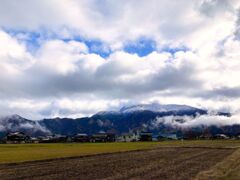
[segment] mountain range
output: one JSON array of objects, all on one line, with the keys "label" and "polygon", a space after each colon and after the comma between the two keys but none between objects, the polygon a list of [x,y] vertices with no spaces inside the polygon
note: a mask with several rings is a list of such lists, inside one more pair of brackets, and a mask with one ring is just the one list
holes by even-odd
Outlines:
[{"label": "mountain range", "polygon": [[[71,135],[79,133],[84,133],[93,134],[99,132],[110,132],[118,134],[131,131],[150,131],[154,133],[160,133],[158,132],[167,133],[173,132],[180,135],[187,132],[192,132],[196,134],[207,133],[211,134],[224,133],[230,135],[235,135],[240,133],[240,125],[220,126],[218,124],[209,126],[199,124],[198,126],[184,128],[174,125],[174,121],[179,124],[186,122],[186,117],[195,118],[195,117],[208,114],[207,110],[197,108],[185,105],[177,105],[173,104],[163,105],[155,103],[151,104],[142,104],[122,107],[119,111],[102,111],[97,113],[90,117],[85,117],[73,119],[71,118],[56,118],[44,119],[36,121],[26,119],[18,115],[13,115],[0,118],[0,137],[10,131],[21,131],[27,133],[28,135],[35,136],[54,134]],[[175,117],[174,120],[170,119],[170,122],[158,121],[158,119],[163,117],[169,117],[167,118]],[[228,113],[217,112],[217,116],[230,116],[230,114]]]}]

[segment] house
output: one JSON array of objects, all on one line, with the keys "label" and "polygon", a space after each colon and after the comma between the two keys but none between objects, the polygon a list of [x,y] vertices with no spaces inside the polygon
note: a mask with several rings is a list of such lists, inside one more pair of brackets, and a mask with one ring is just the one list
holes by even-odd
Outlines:
[{"label": "house", "polygon": [[48,142],[50,138],[49,136],[38,136],[39,143],[41,143]]},{"label": "house", "polygon": [[67,141],[68,136],[64,135],[56,134],[52,136],[51,141],[55,143],[60,143],[61,142],[62,143]]},{"label": "house", "polygon": [[200,134],[195,132],[191,130],[187,130],[189,131],[183,132],[182,137],[182,139],[187,140],[192,140],[199,139],[197,138],[201,135]]},{"label": "house", "polygon": [[12,133],[8,133],[6,136],[6,143],[12,144],[13,143],[25,143],[30,140],[30,137],[26,135],[24,134],[26,133],[20,132],[10,132]]},{"label": "house", "polygon": [[68,143],[73,142],[73,137],[71,136],[67,136],[66,139],[67,144]]},{"label": "house", "polygon": [[2,144],[6,142],[4,138],[1,138],[0,140],[0,144]]},{"label": "house", "polygon": [[121,136],[118,137],[117,141],[122,142],[134,142],[139,141],[139,134],[137,133],[122,133]]},{"label": "house", "polygon": [[229,137],[227,135],[223,134],[217,134],[213,136],[213,139],[229,139]]},{"label": "house", "polygon": [[91,142],[115,142],[116,138],[115,134],[111,133],[99,133],[92,135],[91,140]]},{"label": "house", "polygon": [[39,143],[39,139],[35,137],[30,137],[29,142],[31,143],[35,143],[33,144],[38,143]]},{"label": "house", "polygon": [[158,138],[159,141],[164,140],[178,140],[178,138],[176,134],[160,134],[159,133]]},{"label": "house", "polygon": [[205,135],[200,135],[198,138],[198,139],[203,140],[208,140],[212,139],[212,135],[210,134],[203,134]]},{"label": "house", "polygon": [[55,134],[54,135],[43,137],[39,137],[39,142],[44,143],[54,143],[67,142],[68,136]]},{"label": "house", "polygon": [[159,135],[153,134],[152,137],[152,141],[159,141],[158,138]]},{"label": "house", "polygon": [[81,133],[82,134],[78,134],[73,137],[73,141],[76,142],[90,142],[90,138],[87,134]]},{"label": "house", "polygon": [[152,141],[152,132],[140,132],[140,141]]}]

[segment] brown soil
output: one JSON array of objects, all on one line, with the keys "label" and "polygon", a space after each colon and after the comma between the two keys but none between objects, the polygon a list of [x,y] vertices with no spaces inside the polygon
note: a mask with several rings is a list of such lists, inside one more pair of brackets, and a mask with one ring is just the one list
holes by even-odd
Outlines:
[{"label": "brown soil", "polygon": [[185,148],[159,148],[157,149],[136,151],[121,153],[106,154],[83,157],[59,159],[58,160],[40,161],[3,165],[0,166],[0,179],[87,179],[91,180],[96,179],[172,179],[170,180],[179,179],[192,179],[200,172],[208,169],[213,166],[218,162],[222,160],[227,156],[233,153],[234,149],[229,149]]}]

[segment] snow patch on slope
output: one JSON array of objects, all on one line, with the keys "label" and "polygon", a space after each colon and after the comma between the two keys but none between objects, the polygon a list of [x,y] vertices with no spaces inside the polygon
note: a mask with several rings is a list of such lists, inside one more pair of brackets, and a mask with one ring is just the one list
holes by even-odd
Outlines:
[{"label": "snow patch on slope", "polygon": [[142,104],[130,106],[126,106],[121,108],[120,111],[122,113],[129,113],[139,111],[147,111],[160,112],[177,111],[183,111],[196,110],[196,108],[190,106],[184,105],[171,104],[163,105],[156,103],[152,103],[154,104]]}]

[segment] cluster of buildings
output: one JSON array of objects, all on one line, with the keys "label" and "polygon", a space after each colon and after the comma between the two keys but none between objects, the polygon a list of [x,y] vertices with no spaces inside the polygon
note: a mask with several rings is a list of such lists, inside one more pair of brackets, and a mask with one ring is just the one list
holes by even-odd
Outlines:
[{"label": "cluster of buildings", "polygon": [[22,132],[9,132],[11,133],[7,133],[5,137],[1,139],[1,142],[10,144],[11,143],[50,143],[71,142],[125,142],[146,141],[151,141],[153,140],[153,136],[151,132],[146,132],[126,133],[122,133],[124,134],[118,136],[112,133],[98,133],[91,135],[86,134],[84,133],[80,133],[72,136],[60,135],[56,135],[58,134],[47,136],[31,137]]},{"label": "cluster of buildings", "polygon": [[[154,141],[173,140],[186,139],[190,139],[192,138],[183,137],[179,137],[175,134],[171,133],[162,133],[154,136],[152,132],[141,132],[127,133],[123,133],[120,135],[116,135],[112,133],[98,133],[91,135],[90,135],[83,133],[77,134],[73,136],[59,135],[43,136],[35,137],[31,137],[22,132],[10,132],[12,133],[8,133],[5,137],[0,140],[1,143],[6,143],[10,144],[15,143],[52,143],[73,142],[126,142],[147,141]],[[227,135],[223,134],[216,134],[215,136],[209,137],[201,136],[197,138],[193,138],[196,139],[230,139]],[[236,137],[234,138],[236,139],[240,139],[240,135]]]}]

